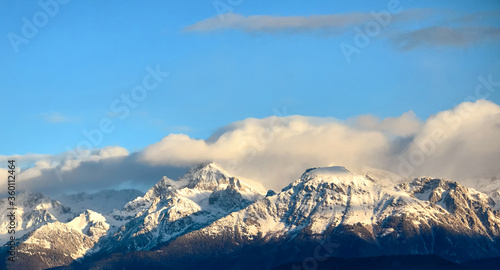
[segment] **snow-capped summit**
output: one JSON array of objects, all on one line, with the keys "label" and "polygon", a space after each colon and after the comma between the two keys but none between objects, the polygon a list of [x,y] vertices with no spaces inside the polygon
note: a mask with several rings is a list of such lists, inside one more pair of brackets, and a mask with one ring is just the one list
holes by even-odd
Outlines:
[{"label": "snow-capped summit", "polygon": [[80,232],[85,235],[92,237],[99,237],[105,235],[107,230],[111,227],[106,222],[106,218],[102,214],[95,212],[91,210],[87,210],[66,224],[70,227]]},{"label": "snow-capped summit", "polygon": [[220,166],[214,162],[210,162],[192,168],[182,177],[177,181],[186,183],[185,187],[191,189],[206,190],[213,191],[226,189],[228,187],[239,191],[246,192],[251,192],[253,189],[248,185],[244,183],[240,180],[232,176],[225,170]]},{"label": "snow-capped summit", "polygon": [[44,264],[44,268],[60,266],[62,262],[70,262],[73,260],[81,258],[91,250],[101,237],[105,236],[110,226],[102,215],[91,210],[87,210],[67,223],[62,223],[58,221],[44,225],[36,230],[26,234],[19,240],[19,244],[17,248],[20,256],[29,256],[42,258],[41,264]]},{"label": "snow-capped summit", "polygon": [[332,166],[330,167],[321,167],[311,168],[306,170],[303,175],[317,175],[335,177],[339,177],[349,175],[349,176],[354,175],[348,170],[342,166]]},{"label": "snow-capped summit", "polygon": [[373,182],[374,180],[365,176],[354,174],[342,166],[331,166],[333,167],[328,167],[312,168],[305,171],[301,177],[300,180],[305,182],[310,181],[323,182],[327,182],[341,184],[349,184],[357,182],[358,183],[368,180]]},{"label": "snow-capped summit", "polygon": [[[15,202],[16,212],[15,210],[17,225],[15,229],[17,235],[21,235],[37,229],[43,225],[57,221],[66,222],[74,218],[77,214],[70,208],[40,193],[37,193],[25,191],[18,194]],[[0,216],[0,239],[2,244],[8,239],[9,235],[7,234],[9,221],[10,221],[8,215],[6,214]],[[5,213],[9,213],[8,208],[11,207],[7,198],[5,198],[0,201],[0,212]]]},{"label": "snow-capped summit", "polygon": [[300,178],[286,187],[279,193],[273,196],[269,196],[236,213],[217,221],[207,229],[213,230],[209,234],[216,234],[220,230],[225,230],[225,224],[236,224],[233,226],[241,226],[240,231],[247,232],[247,236],[251,239],[260,235],[266,238],[276,238],[290,233],[294,234],[305,230],[313,233],[320,234],[332,227],[342,224],[352,224],[361,223],[370,224],[375,213],[374,206],[381,197],[388,193],[396,193],[391,190],[385,190],[368,177],[352,173],[344,167],[336,166],[332,167],[312,168],[305,171]]},{"label": "snow-capped summit", "polygon": [[176,180],[171,179],[165,176],[150,189],[146,193],[143,197],[139,197],[131,201],[124,206],[124,211],[129,213],[120,213],[116,212],[116,214],[134,216],[142,210],[150,206],[152,202],[161,197],[171,193],[178,193],[183,196],[188,197],[196,201],[201,198],[199,195],[206,194],[227,189],[234,190],[241,194],[245,198],[253,201],[262,195],[262,192],[253,188],[239,179],[230,175],[228,172],[221,168],[218,164],[212,162],[202,164],[191,168],[185,175]]}]

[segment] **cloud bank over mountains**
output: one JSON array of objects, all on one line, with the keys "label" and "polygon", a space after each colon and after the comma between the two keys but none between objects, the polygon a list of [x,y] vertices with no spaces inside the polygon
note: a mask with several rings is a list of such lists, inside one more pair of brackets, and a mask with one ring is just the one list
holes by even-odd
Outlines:
[{"label": "cloud bank over mountains", "polygon": [[[183,134],[172,134],[136,153],[130,153],[122,147],[112,146],[86,152],[82,155],[67,153],[55,156],[45,155],[15,156],[19,163],[31,161],[35,165],[21,172],[18,177],[17,188],[53,193],[80,191],[85,190],[92,191],[107,188],[126,188],[131,187],[148,188],[164,175],[174,178],[181,176],[189,167],[202,162],[215,161],[234,174],[257,182],[270,189],[280,189],[298,177],[306,168],[333,165],[343,165],[354,171],[369,167],[382,169],[401,175],[405,178],[417,176],[445,177],[455,180],[486,179],[500,175],[500,106],[484,99],[473,102],[464,102],[452,109],[435,114],[423,122],[410,111],[398,117],[381,119],[371,115],[360,116],[342,121],[332,118],[325,118],[298,116],[278,117],[274,116],[262,119],[250,118],[224,126],[206,140],[195,139]],[[0,176],[6,179],[7,171],[0,168]],[[8,156],[0,156],[0,160],[9,160]]]}]

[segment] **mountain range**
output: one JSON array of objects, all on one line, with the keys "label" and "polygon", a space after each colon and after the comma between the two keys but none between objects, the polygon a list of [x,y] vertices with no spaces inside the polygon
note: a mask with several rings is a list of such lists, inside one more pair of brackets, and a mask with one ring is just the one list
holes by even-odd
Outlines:
[{"label": "mountain range", "polygon": [[[15,199],[18,203],[16,241],[18,256],[16,263],[5,261],[4,267],[15,269],[137,269],[323,269],[365,269],[345,267],[354,264],[373,265],[374,260],[390,269],[389,261],[399,268],[417,261],[424,270],[440,264],[442,269],[469,269],[473,266],[495,267],[496,258],[500,258],[500,213],[498,209],[500,187],[495,178],[487,185],[471,188],[449,180],[433,178],[417,178],[410,181],[394,183],[394,175],[378,170],[373,170],[358,174],[339,166],[307,169],[299,178],[278,192],[266,191],[230,174],[216,163],[206,163],[192,168],[182,177],[176,180],[164,177],[144,194],[136,190],[106,191],[94,194],[81,193],[52,199],[39,193],[23,192]],[[0,239],[4,244],[9,236],[5,229],[0,230]],[[0,224],[4,229],[8,221],[6,215],[0,217]],[[0,209],[7,211],[7,199],[0,201]]]}]

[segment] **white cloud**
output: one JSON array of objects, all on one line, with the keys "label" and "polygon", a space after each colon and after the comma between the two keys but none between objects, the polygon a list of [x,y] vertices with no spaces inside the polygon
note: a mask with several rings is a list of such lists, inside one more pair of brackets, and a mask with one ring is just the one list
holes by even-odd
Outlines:
[{"label": "white cloud", "polygon": [[458,180],[497,176],[500,174],[500,139],[500,106],[486,100],[480,100],[475,103],[465,102],[451,110],[442,112],[428,119],[425,124],[414,136],[412,141],[401,154],[409,163],[413,160],[414,166],[413,175],[426,175],[438,177],[445,177]]},{"label": "white cloud", "polygon": [[[7,183],[6,179],[8,179],[8,174],[9,176],[8,170],[3,168],[0,168],[0,179],[1,179],[5,182],[3,183]],[[6,191],[6,188],[5,189]]]},{"label": "white cloud", "polygon": [[[480,100],[474,103],[466,102],[449,111],[442,112],[422,122],[410,111],[398,117],[381,120],[373,116],[360,116],[343,122],[330,118],[317,118],[294,116],[282,118],[272,117],[264,119],[249,119],[231,124],[206,141],[192,139],[185,135],[169,135],[161,141],[146,148],[141,154],[141,160],[155,164],[167,164],[188,165],[209,160],[216,161],[236,173],[261,182],[266,186],[275,189],[280,188],[298,176],[305,168],[334,164],[343,165],[357,171],[366,166],[384,169],[410,177],[425,175],[452,178],[457,180],[487,176],[500,175],[500,140],[500,107],[492,102]],[[443,134],[438,139],[436,134]],[[417,158],[422,155],[422,162]]]},{"label": "white cloud", "polygon": [[377,117],[370,115],[365,115],[353,118],[347,120],[347,123],[361,129],[375,130],[384,132],[388,132],[391,134],[402,136],[409,136],[417,132],[422,125],[422,121],[418,119],[416,115],[413,111],[405,112],[401,117],[391,117],[381,120]]},{"label": "white cloud", "polygon": [[161,141],[146,148],[141,154],[142,160],[150,163],[163,165],[170,164],[185,165],[212,160],[217,162],[232,172],[254,180],[263,182],[268,186],[276,189],[282,187],[300,174],[304,169],[314,166],[325,166],[331,163],[342,164],[352,167],[362,163],[370,165],[377,159],[372,154],[386,151],[389,147],[388,143],[384,135],[380,132],[368,130],[361,131],[350,127],[333,119],[321,119],[298,116],[293,116],[284,118],[272,117],[264,119],[249,119],[233,124],[223,133],[211,142],[202,140],[192,139],[185,135],[169,135]]},{"label": "white cloud", "polygon": [[79,152],[67,153],[71,155],[65,158],[61,163],[61,171],[69,171],[79,166],[83,162],[97,162],[104,159],[123,157],[129,156],[129,152],[123,147],[112,146],[108,146],[103,148],[91,151],[85,150]]},{"label": "white cloud", "polygon": [[19,155],[19,154],[7,156],[5,155],[0,155],[0,161],[1,163],[5,163],[9,160],[16,160],[17,163],[22,162],[27,163],[25,164],[32,163],[41,159],[47,158],[51,157],[51,155],[43,154],[33,154],[29,153],[31,154]]},{"label": "white cloud", "polygon": [[[79,156],[68,153],[56,156],[41,156],[36,165],[20,174],[20,187],[48,192],[82,191],[88,189],[113,188],[127,183],[131,186],[150,187],[164,175],[175,178],[183,174],[187,168],[201,162],[212,161],[218,162],[232,173],[259,182],[268,188],[280,189],[298,177],[306,168],[333,165],[343,165],[356,172],[366,166],[383,169],[408,176],[429,176],[449,178],[455,180],[487,178],[500,175],[500,106],[484,100],[463,103],[453,109],[436,114],[423,122],[410,111],[398,117],[381,119],[368,115],[357,117],[342,121],[336,119],[298,116],[280,117],[275,116],[262,119],[251,118],[236,122],[220,129],[207,140],[194,139],[182,134],[172,134],[136,153],[129,154],[126,149],[119,147],[108,147]],[[62,181],[58,180],[58,174],[62,176]],[[0,175],[6,173],[0,169]]]}]

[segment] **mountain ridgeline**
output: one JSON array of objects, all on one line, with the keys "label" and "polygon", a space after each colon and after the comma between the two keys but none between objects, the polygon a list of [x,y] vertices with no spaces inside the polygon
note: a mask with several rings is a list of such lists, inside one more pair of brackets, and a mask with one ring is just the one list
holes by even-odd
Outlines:
[{"label": "mountain ridgeline", "polygon": [[[19,214],[19,237],[16,241],[18,256],[16,263],[6,262],[5,267],[15,269],[44,269],[48,268],[69,269],[269,269],[345,269],[349,265],[372,266],[376,260],[387,269],[469,269],[480,264],[485,269],[494,269],[500,255],[500,215],[492,196],[444,179],[420,178],[401,184],[389,184],[379,175],[358,175],[342,167],[313,168],[305,171],[301,177],[278,192],[262,190],[231,175],[214,162],[192,167],[182,178],[175,180],[164,177],[141,197],[136,191],[114,191],[122,203],[109,203],[110,207],[119,204],[124,206],[118,209],[81,209],[87,203],[81,200],[95,198],[84,194],[64,197],[64,205],[39,193],[25,193],[18,196],[21,207]],[[6,241],[7,233],[1,230],[2,241]],[[110,191],[105,196],[108,200],[114,194]],[[7,207],[5,200],[0,203],[0,208]],[[1,216],[0,223],[9,222]],[[414,268],[405,268],[407,264]]]}]

